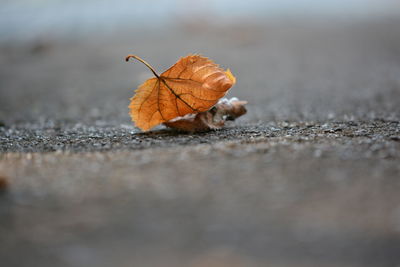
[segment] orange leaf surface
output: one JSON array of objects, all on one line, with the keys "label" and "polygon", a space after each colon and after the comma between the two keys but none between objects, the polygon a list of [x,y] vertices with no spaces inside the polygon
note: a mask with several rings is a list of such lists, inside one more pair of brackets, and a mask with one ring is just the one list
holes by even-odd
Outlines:
[{"label": "orange leaf surface", "polygon": [[207,111],[219,101],[234,84],[236,80],[229,70],[225,71],[209,59],[198,55],[190,55],[180,59],[171,67],[160,75],[146,62],[137,56],[129,55],[126,59],[134,58],[145,64],[153,73],[155,77],[149,79],[139,86],[131,100],[129,107],[131,118],[139,128],[146,131],[159,124],[181,116]]}]

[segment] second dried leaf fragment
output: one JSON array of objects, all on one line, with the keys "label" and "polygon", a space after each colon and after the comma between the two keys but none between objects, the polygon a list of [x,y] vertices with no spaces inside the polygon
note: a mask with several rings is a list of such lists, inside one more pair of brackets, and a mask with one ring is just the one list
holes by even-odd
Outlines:
[{"label": "second dried leaf fragment", "polygon": [[182,117],[178,117],[163,124],[168,127],[184,131],[191,132],[198,132],[205,131],[222,128],[225,124],[226,121],[232,121],[241,116],[247,113],[245,106],[248,101],[241,101],[237,98],[233,98],[229,99],[224,98],[219,100],[219,101],[214,107],[207,111],[196,114],[189,114]]}]

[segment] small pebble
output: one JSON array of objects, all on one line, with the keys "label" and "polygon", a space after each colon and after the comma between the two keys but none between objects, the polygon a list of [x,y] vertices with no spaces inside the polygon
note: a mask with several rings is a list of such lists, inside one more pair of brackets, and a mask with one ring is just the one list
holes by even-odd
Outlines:
[{"label": "small pebble", "polygon": [[0,191],[6,190],[6,189],[8,186],[8,180],[5,176],[1,175],[0,176]]}]

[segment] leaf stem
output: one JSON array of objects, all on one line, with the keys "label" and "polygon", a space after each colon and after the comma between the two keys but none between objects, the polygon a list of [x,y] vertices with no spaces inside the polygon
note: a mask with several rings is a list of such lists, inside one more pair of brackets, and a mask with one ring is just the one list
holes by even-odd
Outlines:
[{"label": "leaf stem", "polygon": [[148,67],[157,78],[161,78],[160,77],[156,72],[152,66],[144,60],[137,56],[132,54],[129,54],[126,58],[125,60],[128,62],[130,58],[133,58],[141,62]]}]

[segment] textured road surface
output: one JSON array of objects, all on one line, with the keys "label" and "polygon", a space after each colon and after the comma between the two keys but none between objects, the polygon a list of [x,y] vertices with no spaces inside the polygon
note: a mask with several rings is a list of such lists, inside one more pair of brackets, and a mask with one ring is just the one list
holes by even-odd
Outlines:
[{"label": "textured road surface", "polygon": [[[396,20],[349,24],[341,22],[315,24],[302,23],[238,25],[230,27],[218,27],[211,25],[182,24],[180,28],[161,32],[127,32],[106,36],[101,35],[75,40],[58,40],[47,37],[31,43],[1,44],[0,60],[0,260],[4,266],[305,266],[400,266],[400,29]],[[199,52],[232,69],[239,81],[229,94],[249,101],[249,113],[223,130],[197,134],[186,134],[159,128],[143,134],[130,123],[127,113],[127,105],[135,87],[151,74],[140,64],[127,64],[123,60],[128,53],[137,53],[161,71],[189,52]]]}]

